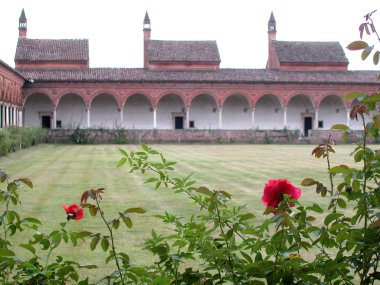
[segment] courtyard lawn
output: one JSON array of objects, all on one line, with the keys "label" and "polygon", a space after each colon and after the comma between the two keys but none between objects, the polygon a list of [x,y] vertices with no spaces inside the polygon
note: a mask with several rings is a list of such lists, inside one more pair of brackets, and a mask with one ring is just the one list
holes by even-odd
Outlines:
[{"label": "courtyard lawn", "polygon": [[[169,232],[166,226],[161,224],[153,215],[162,214],[166,211],[180,215],[187,216],[200,210],[183,193],[175,194],[170,190],[162,189],[155,191],[149,186],[142,184],[150,175],[130,174],[127,166],[116,168],[117,163],[122,156],[118,149],[139,150],[140,146],[128,145],[52,145],[46,144],[13,153],[6,157],[0,157],[0,168],[6,171],[12,178],[27,177],[31,179],[35,189],[22,191],[21,199],[23,204],[20,212],[23,217],[32,216],[39,218],[43,223],[41,231],[48,232],[58,228],[60,223],[65,221],[66,215],[60,204],[79,203],[82,192],[88,189],[102,187],[106,188],[102,205],[108,219],[116,217],[119,212],[131,207],[142,207],[148,211],[144,214],[136,214],[132,217],[133,229],[121,228],[116,232],[116,243],[119,249],[129,253],[134,264],[143,264],[152,257],[142,249],[145,239],[149,238],[152,227],[158,232]],[[203,185],[213,189],[224,190],[232,194],[233,204],[245,204],[248,211],[254,213],[259,221],[263,219],[264,205],[260,202],[264,185],[270,178],[287,178],[294,184],[300,187],[300,182],[307,177],[318,179],[328,186],[328,180],[325,159],[317,159],[310,154],[315,145],[197,145],[172,145],[165,144],[151,146],[161,152],[171,161],[177,161],[175,176],[183,177],[193,173],[193,179],[199,181],[198,186]],[[101,268],[90,272],[92,279],[96,280],[111,268],[104,265],[106,255],[100,248],[90,252],[88,241],[75,248],[68,246],[61,247],[54,253],[85,264],[96,264]],[[85,211],[85,217],[79,221],[69,221],[68,229],[76,230],[100,231],[106,234],[105,227],[101,222],[99,217],[93,218]],[[349,155],[354,145],[341,145],[334,147],[337,153],[331,157],[332,166],[339,164],[353,164],[353,160]],[[316,202],[326,206],[329,200],[320,198],[315,192],[314,187],[307,188],[301,187],[303,192],[300,202],[306,205]],[[21,249],[20,254],[27,253]]]}]

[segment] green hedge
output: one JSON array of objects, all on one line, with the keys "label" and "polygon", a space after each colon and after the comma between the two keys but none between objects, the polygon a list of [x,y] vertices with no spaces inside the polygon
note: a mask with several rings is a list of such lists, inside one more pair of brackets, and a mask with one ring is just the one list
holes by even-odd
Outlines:
[{"label": "green hedge", "polygon": [[31,146],[36,145],[42,142],[46,141],[46,134],[45,130],[41,128],[25,127],[20,128],[18,127],[10,127],[0,131],[0,156],[3,156],[22,148],[27,148]]}]

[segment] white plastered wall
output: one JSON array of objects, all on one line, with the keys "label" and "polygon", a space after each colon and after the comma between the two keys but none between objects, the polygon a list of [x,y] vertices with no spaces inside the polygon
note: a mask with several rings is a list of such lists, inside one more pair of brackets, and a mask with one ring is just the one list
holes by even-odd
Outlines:
[{"label": "white plastered wall", "polygon": [[301,95],[295,96],[289,101],[287,109],[287,128],[294,130],[299,130],[303,132],[304,128],[304,117],[313,117],[313,128],[314,126],[315,110],[310,100],[306,95]]},{"label": "white plastered wall", "polygon": [[252,129],[252,114],[251,109],[247,101],[243,96],[234,95],[227,98],[223,105],[222,112],[222,129]]},{"label": "white plastered wall", "polygon": [[175,128],[173,114],[177,114],[179,115],[183,114],[184,118],[184,122],[185,120],[185,114],[184,105],[182,100],[179,96],[172,94],[168,94],[163,97],[159,102],[157,108],[157,128],[160,129],[173,129]]},{"label": "white plastered wall", "polygon": [[153,129],[153,109],[151,104],[148,98],[143,95],[135,94],[128,98],[125,104],[123,112],[124,112],[124,127],[128,129]]},{"label": "white plastered wall", "polygon": [[60,100],[57,107],[57,121],[61,120],[62,128],[77,128],[75,127],[86,128],[87,126],[87,118],[85,105],[82,99],[79,95],[73,94],[65,94]]},{"label": "white plastered wall", "polygon": [[108,128],[112,129],[121,128],[120,113],[118,110],[118,105],[115,99],[112,95],[108,94],[101,94],[96,96],[91,103],[90,112],[90,116],[91,128]]},{"label": "white plastered wall", "polygon": [[41,116],[43,115],[47,115],[52,116],[53,108],[50,100],[46,95],[42,94],[32,94],[32,95],[28,97],[25,103],[24,108],[24,114],[25,126],[37,127],[41,127],[42,125]]},{"label": "white plastered wall", "polygon": [[255,109],[254,128],[265,130],[277,129],[278,130],[283,129],[284,125],[284,112],[282,107],[278,99],[273,95],[265,95],[259,99],[256,105]]},{"label": "white plastered wall", "polygon": [[337,124],[347,124],[347,112],[345,107],[342,101],[342,99],[335,95],[331,95],[324,98],[321,102],[319,107],[318,118],[319,121],[323,121],[323,129],[330,129],[332,125]]},{"label": "white plastered wall", "polygon": [[194,129],[217,129],[219,124],[218,117],[219,119],[217,104],[212,96],[205,94],[201,94],[203,95],[199,95],[192,100],[189,112],[189,120],[194,122]]}]

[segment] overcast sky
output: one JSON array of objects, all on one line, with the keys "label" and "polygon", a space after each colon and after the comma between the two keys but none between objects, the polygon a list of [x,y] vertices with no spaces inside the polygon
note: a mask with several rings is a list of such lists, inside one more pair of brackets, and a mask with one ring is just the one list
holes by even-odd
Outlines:
[{"label": "overcast sky", "polygon": [[18,33],[18,20],[23,7],[28,21],[28,37],[40,39],[89,39],[90,53],[90,67],[143,67],[143,36],[142,27],[145,11],[149,13],[152,29],[151,38],[161,40],[216,40],[219,48],[222,68],[265,68],[267,57],[267,23],[272,10],[277,21],[277,40],[296,41],[340,41],[350,62],[349,69],[372,69],[379,70],[380,66],[374,66],[369,58],[363,63],[360,58],[360,52],[351,52],[345,48],[349,42],[359,39],[358,27],[366,13],[379,9],[374,15],[375,23],[380,31],[380,7],[379,2],[371,0],[321,0],[315,1],[299,0],[270,0],[264,1],[246,0],[96,0],[0,0],[0,59],[13,66]]}]

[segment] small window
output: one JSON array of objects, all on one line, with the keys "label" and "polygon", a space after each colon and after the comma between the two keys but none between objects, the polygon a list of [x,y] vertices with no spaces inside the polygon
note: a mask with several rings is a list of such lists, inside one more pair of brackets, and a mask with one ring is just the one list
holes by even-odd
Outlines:
[{"label": "small window", "polygon": [[61,120],[57,120],[56,123],[56,128],[62,128],[62,121]]},{"label": "small window", "polygon": [[318,128],[323,128],[323,121],[318,121]]},{"label": "small window", "polygon": [[190,128],[194,128],[195,126],[195,125],[194,121],[189,121],[189,126]]}]

